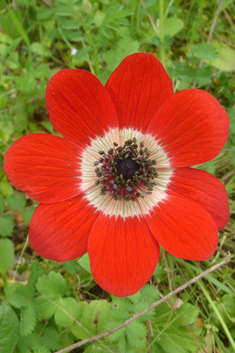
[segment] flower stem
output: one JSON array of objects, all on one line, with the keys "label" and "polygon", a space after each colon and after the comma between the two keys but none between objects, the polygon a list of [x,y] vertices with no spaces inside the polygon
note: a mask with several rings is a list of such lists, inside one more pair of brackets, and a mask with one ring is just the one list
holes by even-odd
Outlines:
[{"label": "flower stem", "polygon": [[159,54],[160,60],[163,66],[165,67],[165,54],[164,37],[164,0],[159,0],[159,19],[160,23],[159,28],[159,35],[161,43],[160,46],[159,50]]}]

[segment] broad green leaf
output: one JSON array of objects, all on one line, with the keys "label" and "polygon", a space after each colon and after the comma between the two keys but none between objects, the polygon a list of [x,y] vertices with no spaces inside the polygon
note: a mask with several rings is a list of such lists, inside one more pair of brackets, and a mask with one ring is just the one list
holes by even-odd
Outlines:
[{"label": "broad green leaf", "polygon": [[182,29],[184,25],[183,21],[177,18],[167,18],[165,19],[164,20],[164,35],[168,35],[172,37]]},{"label": "broad green leaf", "polygon": [[228,71],[231,72],[235,70],[235,51],[225,44],[217,42],[211,42],[211,43],[217,51],[218,53],[218,57],[215,59],[207,62],[209,63],[213,66],[220,70],[224,71]]},{"label": "broad green leaf", "polygon": [[94,300],[89,303],[85,302],[80,302],[81,311],[81,315],[79,319],[80,324],[84,326],[92,334],[90,334],[75,322],[72,324],[71,329],[73,334],[80,339],[85,339],[99,333],[103,332],[105,323],[109,320],[109,303],[105,300]]},{"label": "broad green leaf", "polygon": [[[61,298],[58,303],[58,304],[61,308],[62,309],[58,308],[58,309],[55,313],[54,318],[56,323],[59,327],[66,328],[72,325],[74,321],[73,319],[77,320],[79,318],[81,310],[80,305],[74,298],[69,297],[67,298]],[[72,317],[68,316],[69,313]],[[64,309],[65,311],[62,310]]]},{"label": "broad green leaf", "polygon": [[86,254],[82,256],[79,260],[79,263],[81,267],[85,269],[85,270],[91,274],[90,263],[89,257],[87,252]]},{"label": "broad green leaf", "polygon": [[32,306],[30,305],[28,305],[28,306],[21,309],[20,322],[20,332],[22,336],[26,336],[31,333],[34,329],[36,322],[36,317],[35,312]]},{"label": "broad green leaf", "polygon": [[19,321],[15,312],[7,305],[4,304],[0,306],[0,348],[1,346],[0,352],[3,353],[13,353],[14,351],[15,346],[17,342],[19,334]]},{"label": "broad green leaf", "polygon": [[64,278],[58,273],[57,273],[53,271],[46,275],[45,275],[39,278],[36,287],[39,293],[51,299],[55,299],[63,295],[66,289],[66,282]]},{"label": "broad green leaf", "polygon": [[53,302],[58,303],[59,301],[59,299],[58,298],[54,300],[52,302],[45,298],[40,296],[39,296],[32,302],[32,306],[33,306],[36,313],[37,318],[41,319],[46,320],[50,318],[54,315],[58,308]]},{"label": "broad green leaf", "polygon": [[214,46],[210,43],[199,43],[201,44],[193,45],[189,54],[191,54],[200,59],[207,60],[213,60],[217,58],[218,56],[218,52]]},{"label": "broad green leaf", "polygon": [[7,272],[7,271],[11,266],[13,262],[14,258],[14,248],[11,241],[8,239],[0,239],[0,273],[3,274]]},{"label": "broad green leaf", "polygon": [[24,198],[21,194],[17,193],[13,193],[12,195],[7,196],[7,201],[8,205],[12,210],[16,210],[20,208],[24,207],[26,202]]},{"label": "broad green leaf", "polygon": [[0,235],[5,237],[6,236],[10,236],[12,233],[14,226],[14,222],[11,216],[9,215],[4,215],[0,217]]}]

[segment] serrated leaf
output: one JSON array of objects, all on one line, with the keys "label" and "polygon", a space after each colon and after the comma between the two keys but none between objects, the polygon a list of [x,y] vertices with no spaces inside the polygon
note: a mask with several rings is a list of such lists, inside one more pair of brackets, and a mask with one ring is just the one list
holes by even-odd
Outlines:
[{"label": "serrated leaf", "polygon": [[19,289],[24,285],[18,282],[13,282],[15,283],[9,283],[5,286],[4,291],[7,301],[13,306],[17,308],[26,307],[28,304],[27,299],[18,292],[16,291]]},{"label": "serrated leaf", "polygon": [[[103,332],[105,323],[109,320],[109,303],[105,300],[94,300],[89,303],[85,302],[80,302],[81,312],[81,316],[79,317],[79,321],[92,335],[97,334]],[[80,339],[84,339],[90,337],[91,335],[79,325],[74,322],[71,327],[71,330],[74,335]]]},{"label": "serrated leaf", "polygon": [[19,321],[15,312],[7,305],[4,304],[0,306],[0,341],[1,353],[13,353],[16,344],[18,339],[19,333]]},{"label": "serrated leaf", "polygon": [[57,273],[53,271],[46,275],[45,275],[39,278],[36,287],[39,293],[51,299],[55,299],[61,297],[59,296],[63,295],[66,289],[66,282],[64,278],[58,273]]},{"label": "serrated leaf", "polygon": [[68,274],[73,274],[77,273],[77,272],[79,269],[79,265],[77,260],[70,260],[65,262],[64,261],[63,266],[65,270]]},{"label": "serrated leaf", "polygon": [[0,194],[0,212],[3,212],[5,209],[5,202],[2,196]]},{"label": "serrated leaf", "polygon": [[19,336],[19,338],[17,344],[17,348],[19,349],[20,353],[31,353],[32,351],[37,349],[40,348],[40,341],[38,335],[37,335],[34,333],[25,336]]},{"label": "serrated leaf", "polygon": [[196,57],[200,59],[207,60],[213,60],[217,58],[218,56],[218,52],[214,46],[210,43],[199,43],[201,44],[193,45],[191,49],[191,53]]},{"label": "serrated leaf", "polygon": [[[74,320],[78,320],[81,311],[80,307],[80,303],[79,303],[73,298],[70,297],[66,298],[61,298],[58,303],[58,304],[61,308],[62,309],[58,308],[58,309],[55,313],[54,317],[55,321],[58,326],[63,328],[67,328],[73,324]],[[72,317],[68,316],[69,313]],[[64,309],[65,311],[62,310]]]},{"label": "serrated leaf", "polygon": [[7,202],[9,207],[13,210],[18,210],[20,208],[24,207],[26,202],[24,198],[21,194],[17,193],[13,193],[12,195],[7,196]]},{"label": "serrated leaf", "polygon": [[[39,296],[32,302],[32,306],[33,306],[36,313],[36,315],[39,319],[43,319],[46,320],[50,318],[54,315],[58,308],[56,305],[47,299],[40,296]],[[56,303],[60,300],[58,299],[57,299],[53,301]]]},{"label": "serrated leaf", "polygon": [[140,347],[143,343],[144,338],[145,338],[147,333],[146,330],[146,326],[145,326],[136,320],[126,326],[126,334],[130,345],[134,347]]},{"label": "serrated leaf", "polygon": [[35,262],[35,263],[32,264],[30,270],[30,274],[28,280],[28,284],[35,286],[36,283],[39,277],[40,277],[44,274],[44,270],[40,264]]},{"label": "serrated leaf", "polygon": [[14,226],[14,222],[11,216],[9,215],[2,215],[4,216],[0,217],[0,235],[3,236],[10,236],[12,233]]},{"label": "serrated leaf", "polygon": [[36,325],[35,332],[39,334],[39,338],[41,343],[41,346],[44,346],[51,351],[52,350],[58,350],[60,347],[60,343],[61,339],[60,337],[60,333],[56,331],[56,330],[54,327],[42,325],[44,324],[42,323],[41,322]]},{"label": "serrated leaf", "polygon": [[30,305],[28,305],[28,306],[21,309],[20,322],[20,332],[22,336],[26,336],[31,333],[34,329],[36,322],[36,317],[35,312],[32,306]]},{"label": "serrated leaf", "polygon": [[0,273],[3,274],[7,272],[7,271],[11,266],[13,262],[14,258],[14,248],[11,241],[8,239],[0,239]]},{"label": "serrated leaf", "polygon": [[228,46],[228,45],[218,42],[213,42],[211,43],[217,51],[218,53],[218,57],[214,60],[208,61],[210,64],[220,70],[225,71],[231,72],[235,70],[235,51]]},{"label": "serrated leaf", "polygon": [[138,41],[134,41],[132,38],[128,37],[120,39],[117,43],[116,47],[106,52],[104,59],[107,62],[109,70],[112,71],[114,70],[125,57],[138,51],[139,49],[139,45]]}]

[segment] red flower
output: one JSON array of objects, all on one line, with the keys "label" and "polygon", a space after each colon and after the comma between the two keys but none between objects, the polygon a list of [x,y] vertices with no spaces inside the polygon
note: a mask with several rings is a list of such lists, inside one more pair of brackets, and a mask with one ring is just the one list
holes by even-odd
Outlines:
[{"label": "red flower", "polygon": [[50,79],[46,94],[47,107],[53,127],[66,138],[40,133],[26,135],[15,142],[6,154],[4,168],[8,177],[14,185],[39,202],[30,224],[29,235],[31,246],[41,256],[57,261],[65,261],[79,257],[88,251],[93,276],[99,285],[107,291],[119,297],[134,294],[149,280],[159,259],[159,244],[173,256],[191,260],[204,260],[212,256],[216,249],[218,240],[218,231],[226,225],[229,213],[227,194],[221,182],[207,172],[189,167],[212,159],[220,152],[228,136],[228,116],[216,99],[205,91],[195,89],[180,91],[174,95],[170,79],[160,62],[151,54],[139,53],[127,57],[112,74],[104,87],[95,76],[84,70],[61,70]]}]

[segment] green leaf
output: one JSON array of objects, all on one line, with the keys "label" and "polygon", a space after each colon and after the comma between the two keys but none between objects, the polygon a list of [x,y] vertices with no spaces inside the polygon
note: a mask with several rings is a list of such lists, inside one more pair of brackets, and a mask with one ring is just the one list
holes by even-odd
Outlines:
[{"label": "green leaf", "polygon": [[[32,306],[33,306],[36,313],[37,318],[41,319],[46,320],[50,318],[54,315],[58,308],[55,304],[47,299],[40,296],[39,296],[32,302]],[[56,303],[59,302],[59,299],[57,299],[53,301]]]},{"label": "green leaf", "polygon": [[0,192],[1,192],[3,196],[11,195],[13,193],[13,189],[9,183],[5,181],[2,181],[1,179],[0,186]]},{"label": "green leaf", "polygon": [[53,9],[49,8],[42,8],[37,10],[36,15],[37,20],[41,21],[49,19],[53,14],[54,13]]},{"label": "green leaf", "polygon": [[[177,315],[171,310],[165,302],[156,308],[156,313],[154,319],[155,326],[159,329],[155,332],[155,336],[154,340],[156,340],[158,345],[159,345],[163,348],[165,352],[170,353],[174,352],[181,353],[185,353],[194,352],[198,351],[199,347],[197,342],[192,335],[188,328],[184,325],[180,319],[181,318],[194,334],[198,338],[199,342],[203,345],[203,341],[199,335],[202,328],[192,325],[197,319],[199,309],[188,303],[184,304],[179,308],[175,310]],[[169,302],[172,306],[174,304],[175,300],[169,300]]]},{"label": "green leaf", "polygon": [[29,225],[33,214],[35,210],[35,207],[33,206],[29,206],[31,207],[25,208],[23,209],[22,214],[23,219],[27,225]]},{"label": "green leaf", "polygon": [[19,336],[19,339],[17,343],[17,346],[20,352],[21,353],[29,353],[33,352],[31,351],[40,348],[40,341],[38,335],[37,335],[34,333],[25,336]]},{"label": "green leaf", "polygon": [[105,300],[94,300],[89,303],[85,302],[80,302],[81,311],[81,315],[79,319],[80,324],[84,326],[91,333],[90,334],[75,322],[72,324],[71,329],[73,334],[80,339],[85,339],[91,337],[91,334],[93,335],[103,332],[105,323],[109,320],[109,303]]},{"label": "green leaf", "polygon": [[14,226],[14,222],[11,216],[9,215],[2,215],[4,216],[0,217],[0,235],[5,237],[6,236],[10,236],[12,233]]},{"label": "green leaf", "polygon": [[35,262],[35,263],[32,264],[30,268],[30,274],[28,280],[28,284],[35,286],[36,283],[39,277],[40,277],[44,274],[44,270],[41,265],[41,264]]},{"label": "green leaf", "polygon": [[[229,329],[233,328],[234,327],[235,315],[235,295],[225,294],[220,300],[220,302],[214,302],[214,303],[220,314],[221,315],[223,320]],[[221,327],[221,323],[218,319],[215,313],[212,314],[213,321],[217,327]]]},{"label": "green leaf", "polygon": [[145,339],[147,333],[145,325],[142,324],[136,320],[126,326],[126,334],[130,345],[134,347],[139,347],[143,344],[143,340]]},{"label": "green leaf", "polygon": [[132,38],[128,37],[120,39],[117,43],[115,47],[105,53],[104,59],[107,63],[110,71],[113,71],[126,56],[134,53],[138,51],[139,49],[139,45],[138,41],[134,41]]},{"label": "green leaf", "polygon": [[217,58],[218,56],[218,52],[214,46],[210,43],[199,43],[201,44],[193,45],[190,52],[190,53],[194,55],[196,57],[200,59],[207,60],[213,60]]},{"label": "green leaf", "polygon": [[223,71],[227,71],[231,72],[235,70],[235,51],[228,46],[228,45],[218,42],[212,42],[211,44],[213,45],[215,49],[218,53],[218,57],[216,59],[209,61],[208,61],[212,66],[217,68],[218,69]]},{"label": "green leaf", "polygon": [[0,239],[0,272],[1,274],[5,274],[12,264],[14,259],[14,248],[11,241],[8,239]]},{"label": "green leaf", "polygon": [[54,351],[59,349],[60,347],[61,349],[60,342],[61,340],[60,333],[55,330],[55,328],[48,326],[43,325],[41,322],[36,325],[35,332],[39,334],[39,338],[41,342],[41,346],[44,346],[51,351],[51,350]]},{"label": "green leaf", "polygon": [[39,278],[36,287],[39,293],[51,299],[55,299],[61,297],[59,296],[63,295],[66,289],[66,282],[64,278],[58,273],[57,273],[53,271],[46,275],[45,275]]},{"label": "green leaf", "polygon": [[13,210],[18,210],[20,208],[24,207],[26,202],[24,198],[21,194],[17,193],[13,193],[12,195],[7,196],[7,202],[9,207]]},{"label": "green leaf", "polygon": [[[74,321],[73,319],[77,320],[79,318],[80,314],[80,304],[73,298],[70,297],[66,298],[61,298],[58,304],[62,309],[58,308],[58,309],[55,313],[55,314],[54,318],[56,323],[59,327],[66,328],[72,325]],[[68,315],[69,313],[72,317],[72,318]],[[62,311],[63,308],[66,312]]]},{"label": "green leaf", "polygon": [[65,270],[68,274],[73,274],[77,273],[77,272],[79,269],[80,268],[77,260],[69,260],[71,261],[67,261],[63,263],[63,266]]},{"label": "green leaf", "polygon": [[20,322],[20,332],[22,336],[26,336],[31,333],[34,329],[36,322],[36,317],[35,312],[32,306],[30,305],[28,305],[28,306],[21,309]]},{"label": "green leaf", "polygon": [[23,295],[16,291],[19,289],[24,285],[18,282],[12,282],[14,283],[9,283],[5,286],[4,290],[7,301],[13,306],[17,308],[26,307],[28,304],[27,300]]},{"label": "green leaf", "polygon": [[183,21],[177,18],[167,18],[165,19],[164,20],[164,35],[168,35],[172,37],[182,29],[184,25]]},{"label": "green leaf", "polygon": [[89,257],[87,252],[86,254],[82,256],[79,260],[79,265],[83,268],[88,272],[91,274],[90,263]]},{"label": "green leaf", "polygon": [[19,321],[16,314],[15,313],[10,307],[4,304],[0,306],[0,344],[1,350],[0,348],[1,353],[13,353],[16,344],[18,339],[19,333]]},{"label": "green leaf", "polygon": [[[5,209],[5,202],[2,196],[0,194],[0,212],[3,212]],[[1,230],[1,225],[0,228]]]}]

